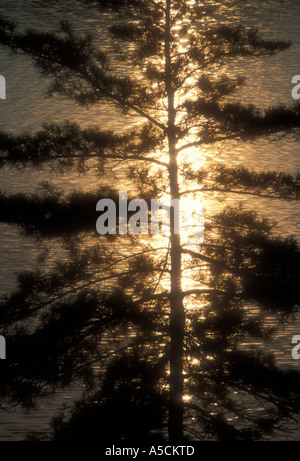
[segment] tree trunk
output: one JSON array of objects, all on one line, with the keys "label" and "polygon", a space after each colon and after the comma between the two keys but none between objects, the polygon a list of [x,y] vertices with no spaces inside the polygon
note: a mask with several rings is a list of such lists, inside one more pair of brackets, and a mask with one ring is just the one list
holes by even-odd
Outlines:
[{"label": "tree trunk", "polygon": [[[170,218],[170,242],[171,276],[170,311],[169,324],[170,343],[169,360],[170,369],[169,392],[169,420],[168,424],[169,440],[176,443],[183,439],[183,349],[185,325],[185,317],[182,294],[181,281],[181,253],[180,234],[174,234],[174,214],[171,209]],[[165,54],[165,81],[168,100],[168,138],[169,160],[169,169],[170,191],[171,200],[180,198],[179,191],[176,140],[174,97],[174,88],[172,82],[172,72],[170,46],[171,48],[170,35],[171,26],[170,22],[171,0],[168,0],[166,5]]]}]

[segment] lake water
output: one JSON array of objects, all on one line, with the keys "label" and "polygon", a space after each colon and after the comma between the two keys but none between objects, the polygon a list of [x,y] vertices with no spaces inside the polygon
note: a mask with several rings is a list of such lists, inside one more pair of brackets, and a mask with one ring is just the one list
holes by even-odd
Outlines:
[{"label": "lake water", "polygon": [[[258,27],[265,36],[292,41],[293,45],[290,49],[271,58],[246,62],[242,69],[238,66],[228,68],[228,72],[236,71],[249,77],[247,88],[240,91],[239,96],[245,102],[253,102],[265,106],[291,102],[291,80],[294,75],[300,74],[300,4],[298,0],[233,2],[240,5],[237,9],[230,11],[230,20]],[[139,118],[129,117],[122,119],[110,105],[95,106],[87,110],[77,106],[69,101],[44,98],[48,82],[41,78],[37,69],[33,67],[29,58],[11,54],[6,50],[0,48],[0,74],[5,76],[7,85],[7,100],[0,100],[0,129],[17,132],[37,130],[45,122],[52,120],[58,122],[67,119],[79,122],[83,126],[100,125],[104,128],[119,130],[139,122]],[[42,30],[56,29],[58,24],[62,19],[70,21],[78,31],[97,31],[99,44],[109,51],[109,45],[105,39],[105,31],[109,22],[105,15],[100,22],[95,17],[93,10],[82,6],[76,1],[61,2],[63,1],[21,0],[9,1],[2,0],[0,4],[0,13],[17,22],[21,28],[27,27],[38,28]],[[214,160],[226,162],[229,166],[240,164],[258,170],[275,170],[289,172],[294,172],[300,168],[300,140],[283,139],[274,144],[264,140],[236,146],[229,143],[220,150],[216,148],[204,153],[206,161]],[[38,253],[35,242],[21,237],[14,228],[0,224],[0,293],[4,293],[13,288],[15,268],[32,268]],[[58,410],[62,402],[69,402],[74,394],[64,390],[56,399],[42,405],[38,412],[26,416],[15,410],[1,415],[0,426],[0,440],[21,440],[27,431],[47,429],[48,418]],[[6,170],[0,172],[0,188],[8,192],[35,190],[42,179],[50,179],[65,188],[73,188],[77,186],[88,189],[97,184],[98,178],[92,175],[83,178],[73,174],[57,178],[54,173],[35,171],[18,171]],[[299,235],[299,209],[293,204],[267,200],[256,202],[255,199],[244,199],[246,206],[253,207],[264,214],[277,220],[281,233]],[[291,359],[291,338],[299,332],[299,322],[290,324],[274,341],[269,348],[275,352],[279,364],[284,367],[299,367],[299,362]],[[291,433],[277,437],[296,440],[298,436],[296,427]],[[221,15],[229,14],[227,6]]]}]

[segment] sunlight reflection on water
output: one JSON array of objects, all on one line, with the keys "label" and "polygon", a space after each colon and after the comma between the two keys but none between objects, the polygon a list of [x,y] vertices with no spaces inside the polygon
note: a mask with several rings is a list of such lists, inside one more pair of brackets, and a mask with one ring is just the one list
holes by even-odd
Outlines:
[{"label": "sunlight reflection on water", "polygon": [[[229,74],[236,73],[245,74],[248,78],[248,85],[237,94],[245,103],[259,103],[263,106],[291,102],[291,77],[299,73],[300,36],[299,30],[300,6],[298,0],[275,1],[275,0],[255,2],[233,2],[239,5],[238,13],[229,15],[231,21],[238,20],[262,29],[266,36],[293,41],[294,45],[291,49],[277,56],[260,61],[250,59],[242,68],[238,65],[228,66],[227,70]],[[39,129],[42,123],[52,120],[58,122],[67,119],[79,122],[83,126],[95,125],[119,131],[140,122],[137,117],[120,118],[118,113],[109,105],[96,106],[89,109],[80,108],[71,102],[62,100],[44,100],[47,82],[41,79],[37,70],[33,68],[29,59],[25,57],[16,57],[1,49],[0,73],[5,75],[7,83],[7,99],[1,102],[1,129],[10,130],[17,132]],[[26,2],[26,9],[23,0],[8,1],[4,0],[0,6],[0,13],[28,27],[37,27],[45,31],[55,27],[62,17],[72,22],[78,31],[87,31],[97,29],[99,43],[109,51],[109,47],[103,33],[107,26],[107,19],[104,15],[102,23],[98,24],[91,10],[74,2],[51,1],[33,0]],[[202,161],[222,161],[229,165],[242,165],[258,170],[282,170],[286,172],[293,172],[300,167],[299,154],[300,142],[296,143],[284,139],[271,145],[268,141],[261,141],[250,144],[217,146],[201,153]],[[32,268],[38,252],[35,243],[20,238],[15,230],[5,225],[0,225],[1,249],[0,255],[2,263],[0,270],[1,281],[0,292],[13,288],[15,267]],[[99,184],[99,178],[93,174],[83,177],[71,174],[58,178],[48,171],[40,172],[24,171],[17,172],[8,170],[0,173],[1,188],[9,192],[35,190],[41,180],[50,179],[63,188],[71,189],[77,187],[90,189]],[[45,406],[36,415],[20,417],[20,413],[13,412],[6,418],[0,434],[0,439],[22,439],[24,432],[30,429],[41,429],[47,422],[50,414],[57,411],[61,403],[70,400],[70,395],[66,390],[60,394],[59,398]],[[275,201],[243,198],[246,206],[253,207],[262,213],[277,220],[282,233],[299,235],[299,210],[292,204]],[[290,342],[293,335],[298,334],[298,324],[292,324],[268,347],[275,352],[280,365],[292,367],[299,366],[290,357]],[[229,197],[216,204],[207,199],[206,207],[215,210],[231,200]],[[124,174],[121,178],[122,190],[125,186]],[[223,12],[227,14],[228,5]]]}]

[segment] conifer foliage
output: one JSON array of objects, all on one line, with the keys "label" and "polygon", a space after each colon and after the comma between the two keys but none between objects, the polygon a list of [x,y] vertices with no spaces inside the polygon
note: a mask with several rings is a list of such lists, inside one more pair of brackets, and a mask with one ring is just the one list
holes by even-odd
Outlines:
[{"label": "conifer foliage", "polygon": [[[0,326],[9,346],[6,375],[1,377],[0,395],[7,403],[32,408],[42,398],[74,383],[84,384],[85,392],[74,408],[70,417],[58,416],[53,422],[53,437],[60,440],[99,439],[99,433],[104,441],[199,440],[257,440],[272,435],[297,419],[299,373],[278,369],[274,358],[251,344],[266,341],[273,333],[264,322],[265,316],[272,316],[274,321],[291,318],[299,303],[299,249],[295,239],[278,235],[273,222],[235,202],[218,211],[211,210],[205,222],[204,242],[193,248],[183,245],[180,234],[174,233],[174,220],[171,216],[170,238],[157,244],[152,235],[96,235],[96,202],[108,196],[117,203],[118,187],[105,182],[106,174],[122,165],[132,183],[130,194],[149,200],[168,194],[172,200],[191,195],[195,189],[205,197],[251,197],[296,202],[299,192],[299,175],[273,171],[254,171],[243,166],[233,167],[216,162],[201,164],[204,149],[229,141],[244,142],[260,138],[275,140],[287,134],[294,138],[299,132],[299,105],[262,108],[234,99],[236,91],[247,83],[244,77],[224,73],[224,66],[251,58],[266,59],[290,47],[290,42],[264,39],[257,30],[228,22],[210,2],[175,0],[90,0],[84,2],[100,16],[105,13],[110,19],[109,37],[115,49],[112,57],[97,46],[93,35],[74,32],[69,24],[62,22],[57,33],[34,30],[21,31],[7,18],[0,19],[0,43],[17,53],[30,56],[43,75],[51,79],[49,94],[67,97],[86,107],[110,103],[120,111],[120,116],[137,115],[141,122],[120,134],[98,128],[83,128],[72,122],[50,122],[35,133],[0,133],[0,166],[16,168],[54,168],[59,176],[67,171],[83,173],[94,169],[99,176],[99,188],[91,193],[79,190],[67,193],[45,182],[43,192],[10,194],[3,192],[0,197],[1,221],[20,228],[27,235],[62,249],[56,260],[32,270],[18,273],[16,290],[1,299]],[[188,287],[184,281],[187,270],[192,273],[193,285]],[[124,72],[116,71],[116,57]]]}]

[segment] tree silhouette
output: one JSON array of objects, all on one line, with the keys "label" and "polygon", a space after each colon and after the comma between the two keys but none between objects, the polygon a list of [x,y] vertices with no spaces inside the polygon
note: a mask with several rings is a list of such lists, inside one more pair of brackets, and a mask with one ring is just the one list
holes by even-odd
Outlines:
[{"label": "tree silhouette", "polygon": [[[90,34],[77,34],[63,21],[57,34],[29,30],[21,34],[12,22],[2,17],[0,24],[0,43],[17,53],[24,53],[32,58],[44,76],[51,77],[50,95],[60,94],[85,106],[109,102],[124,115],[138,114],[141,123],[121,134],[94,128],[83,129],[76,122],[50,123],[34,134],[1,133],[0,166],[56,168],[59,173],[77,169],[81,174],[93,168],[100,174],[99,188],[93,192],[74,191],[67,194],[46,182],[41,193],[0,195],[1,221],[17,226],[40,241],[61,242],[61,258],[35,270],[19,272],[16,290],[1,300],[1,327],[9,345],[8,371],[1,384],[0,393],[9,402],[31,408],[41,398],[74,382],[83,383],[86,391],[83,400],[77,403],[69,420],[62,416],[53,421],[57,439],[94,438],[101,429],[104,440],[151,440],[164,438],[177,443],[188,437],[195,439],[251,440],[272,434],[297,416],[299,374],[278,369],[273,358],[250,346],[253,341],[264,341],[273,333],[263,324],[266,314],[286,320],[295,313],[299,298],[299,251],[295,239],[277,236],[273,223],[240,205],[231,205],[209,216],[205,224],[204,244],[191,247],[183,245],[171,212],[169,240],[158,244],[152,235],[96,235],[96,202],[102,198],[112,197],[118,208],[118,190],[104,181],[105,173],[121,164],[126,168],[135,192],[148,203],[167,194],[171,200],[191,196],[197,191],[207,196],[233,194],[285,200],[298,200],[299,176],[272,171],[259,173],[243,167],[231,168],[219,163],[199,167],[191,148],[201,160],[201,149],[229,140],[242,142],[262,137],[272,140],[299,132],[299,104],[262,109],[233,99],[236,90],[246,83],[242,77],[224,75],[222,68],[229,63],[253,57],[264,58],[289,48],[290,42],[263,39],[257,30],[210,21],[216,11],[210,6],[179,0],[150,0],[102,1],[86,1],[95,8],[95,12],[107,12],[114,21],[109,31],[116,55],[125,68],[123,74],[116,72],[107,55],[97,47]],[[192,270],[194,286],[183,286],[183,273]]]}]

